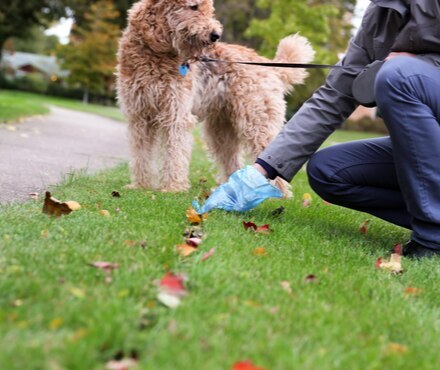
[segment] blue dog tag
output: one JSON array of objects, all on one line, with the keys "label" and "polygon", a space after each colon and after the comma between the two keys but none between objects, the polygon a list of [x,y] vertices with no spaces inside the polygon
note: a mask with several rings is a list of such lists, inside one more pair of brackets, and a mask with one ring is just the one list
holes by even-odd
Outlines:
[{"label": "blue dog tag", "polygon": [[188,74],[189,70],[190,69],[189,64],[183,64],[179,66],[179,71],[180,75],[184,77]]}]

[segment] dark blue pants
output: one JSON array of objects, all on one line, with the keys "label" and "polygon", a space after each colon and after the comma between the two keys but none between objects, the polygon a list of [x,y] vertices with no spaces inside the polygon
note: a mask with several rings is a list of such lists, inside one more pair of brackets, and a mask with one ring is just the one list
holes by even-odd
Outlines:
[{"label": "dark blue pants", "polygon": [[396,57],[385,63],[376,79],[376,97],[378,106],[391,137],[357,141],[333,146],[322,150],[314,154],[308,164],[308,173],[310,184],[316,193],[329,202],[353,209],[369,213],[392,223],[412,230],[412,239],[425,246],[440,249],[440,69],[414,58],[408,57]]}]

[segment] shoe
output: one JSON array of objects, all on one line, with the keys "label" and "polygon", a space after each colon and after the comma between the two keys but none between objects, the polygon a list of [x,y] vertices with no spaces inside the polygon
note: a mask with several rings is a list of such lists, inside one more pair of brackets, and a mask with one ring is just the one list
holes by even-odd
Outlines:
[{"label": "shoe", "polygon": [[410,240],[403,246],[402,251],[402,255],[405,257],[416,259],[424,258],[428,258],[436,256],[440,256],[440,249],[434,249],[427,247],[423,246],[420,244],[412,240]]}]

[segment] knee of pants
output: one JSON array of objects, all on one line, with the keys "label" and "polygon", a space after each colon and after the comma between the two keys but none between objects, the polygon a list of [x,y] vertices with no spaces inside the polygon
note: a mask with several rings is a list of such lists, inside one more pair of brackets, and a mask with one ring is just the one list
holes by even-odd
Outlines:
[{"label": "knee of pants", "polygon": [[335,200],[337,191],[343,184],[336,181],[333,177],[333,170],[331,165],[332,161],[332,157],[329,151],[332,148],[328,148],[319,151],[312,156],[308,163],[307,168],[308,181],[313,190],[323,199],[331,202]]},{"label": "knee of pants", "polygon": [[375,94],[377,101],[379,107],[388,104],[391,95],[396,93],[406,82],[409,75],[414,72],[414,58],[405,56],[399,56],[391,59],[383,64],[376,77],[375,84]]}]

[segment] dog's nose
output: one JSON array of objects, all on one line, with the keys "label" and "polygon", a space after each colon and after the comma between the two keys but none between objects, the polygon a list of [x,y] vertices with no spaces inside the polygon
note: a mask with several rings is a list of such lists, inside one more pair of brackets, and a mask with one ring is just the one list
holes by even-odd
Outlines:
[{"label": "dog's nose", "polygon": [[221,36],[218,32],[214,31],[210,34],[210,39],[213,43],[219,40]]}]

